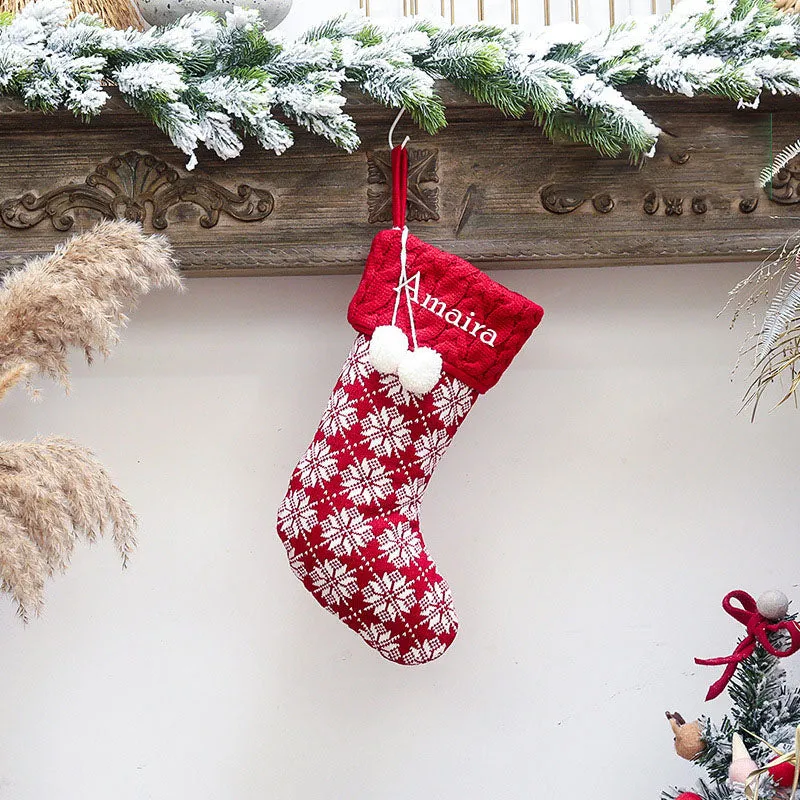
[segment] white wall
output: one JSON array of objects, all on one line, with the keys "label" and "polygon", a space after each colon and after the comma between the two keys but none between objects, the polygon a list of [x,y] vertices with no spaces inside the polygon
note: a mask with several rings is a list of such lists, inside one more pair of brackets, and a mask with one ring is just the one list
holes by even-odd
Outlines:
[{"label": "white wall", "polygon": [[[292,9],[280,26],[280,30],[289,35],[301,34],[312,25],[341,13],[359,11],[359,0],[294,0]],[[579,21],[593,30],[605,30],[609,25],[609,0],[577,0],[579,9]],[[544,25],[545,0],[518,0],[519,23],[525,30],[535,30]],[[643,18],[652,15],[652,0],[614,0],[615,18],[617,24],[629,17]],[[492,24],[509,25],[511,20],[511,0],[483,0],[484,19]],[[371,17],[381,21],[402,16],[404,7],[404,0],[369,0]],[[456,24],[478,22],[478,0],[453,0]],[[572,21],[571,11],[575,0],[549,0],[551,25],[566,23]],[[442,0],[416,0],[420,16],[433,19],[441,16]],[[656,10],[659,16],[667,13],[672,5],[670,0],[656,0]],[[451,0],[444,0],[445,20],[450,21]]]},{"label": "white wall", "polygon": [[17,392],[2,408],[2,436],[13,439],[52,433],[72,436],[99,452],[141,517],[140,547],[130,569],[122,575],[110,542],[79,550],[70,571],[49,587],[46,614],[24,629],[6,599],[0,602],[0,792],[2,800],[524,800],[536,797],[656,798],[663,785],[686,778],[690,767],[673,755],[664,710],[722,712],[724,700],[705,708],[701,699],[718,670],[693,667],[692,657],[729,653],[740,631],[718,606],[727,589],[782,587],[797,599],[797,460],[800,420],[790,407],[751,423],[735,413],[743,383],[728,379],[742,335],[714,317],[730,287],[749,267],[720,266],[504,272],[497,277],[545,305],[546,319],[499,385],[477,404],[434,477],[422,513],[428,542],[456,595],[462,626],[455,644],[439,661],[419,668],[388,664],[306,594],[289,569],[272,521],[291,469],[310,439],[352,336],[343,317],[356,277],[194,280],[186,294],[148,297],[113,359],[90,370],[76,361],[73,393],[66,399],[50,384],[40,405]]}]

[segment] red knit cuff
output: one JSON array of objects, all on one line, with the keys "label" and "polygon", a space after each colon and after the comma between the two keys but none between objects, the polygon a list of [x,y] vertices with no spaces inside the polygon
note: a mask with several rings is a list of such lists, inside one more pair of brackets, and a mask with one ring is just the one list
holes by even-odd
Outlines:
[{"label": "red knit cuff", "polygon": [[[543,309],[528,299],[504,287],[461,258],[444,252],[409,234],[407,241],[407,274],[418,344],[436,349],[441,354],[446,372],[482,393],[495,385],[543,316]],[[400,272],[401,231],[394,229],[379,232],[374,238],[362,279],[349,307],[348,319],[357,331],[370,336],[377,326],[391,324]],[[406,299],[403,291],[396,324],[411,338]]]}]

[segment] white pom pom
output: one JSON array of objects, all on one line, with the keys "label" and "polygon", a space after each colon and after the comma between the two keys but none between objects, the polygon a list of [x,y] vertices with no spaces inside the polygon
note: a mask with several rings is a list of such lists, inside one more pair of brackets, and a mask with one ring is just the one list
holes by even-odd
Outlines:
[{"label": "white pom pom", "polygon": [[436,384],[441,376],[442,368],[442,359],[440,354],[431,348],[427,347],[421,347],[403,355],[398,366],[397,373],[401,386],[413,394],[422,395],[430,391]]},{"label": "white pom pom", "polygon": [[783,619],[787,614],[789,605],[789,601],[786,595],[780,590],[775,589],[764,592],[760,595],[757,601],[757,607],[760,614],[767,619],[773,621],[778,621]]},{"label": "white pom pom", "polygon": [[370,342],[368,355],[371,364],[377,371],[383,374],[396,373],[401,358],[408,352],[408,340],[406,334],[398,327],[391,325],[385,325],[375,328]]}]

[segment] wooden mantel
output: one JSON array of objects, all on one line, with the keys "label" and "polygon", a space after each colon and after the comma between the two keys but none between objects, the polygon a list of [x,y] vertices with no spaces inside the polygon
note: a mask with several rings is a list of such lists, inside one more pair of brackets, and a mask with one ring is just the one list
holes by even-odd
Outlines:
[{"label": "wooden mantel", "polygon": [[[772,198],[758,186],[758,174],[777,150],[800,137],[800,106],[795,99],[767,99],[758,110],[736,110],[733,103],[709,98],[677,98],[639,89],[628,93],[665,130],[656,155],[640,169],[622,160],[603,159],[584,146],[550,144],[529,120],[510,120],[443,85],[440,89],[448,106],[449,127],[432,138],[402,120],[397,135],[410,134],[409,225],[415,234],[486,268],[666,263],[754,259],[780,245],[797,228],[800,217],[800,158],[777,184]],[[172,241],[188,275],[316,274],[360,271],[374,232],[390,225],[387,132],[394,113],[355,95],[347,101],[363,140],[362,149],[349,156],[310,134],[298,134],[296,145],[279,158],[249,143],[241,157],[225,163],[204,150],[194,172],[184,171],[185,158],[159,131],[116,99],[89,127],[64,114],[45,116],[27,111],[16,101],[0,99],[0,257],[9,265],[51,248],[70,231],[81,230],[103,215],[143,216],[146,229],[163,231]]]}]

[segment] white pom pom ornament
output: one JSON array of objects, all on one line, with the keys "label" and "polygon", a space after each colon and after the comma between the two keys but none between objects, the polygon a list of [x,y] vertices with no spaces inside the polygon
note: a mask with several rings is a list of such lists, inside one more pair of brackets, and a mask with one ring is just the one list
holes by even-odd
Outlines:
[{"label": "white pom pom ornament", "polygon": [[413,394],[422,395],[430,391],[440,379],[442,371],[442,356],[430,347],[420,347],[415,350],[406,352],[401,358],[397,370],[398,379],[405,390]]},{"label": "white pom pom ornament", "polygon": [[396,373],[401,359],[408,351],[408,339],[403,330],[393,325],[383,325],[375,328],[370,343],[368,356],[371,364],[377,371],[383,374]]},{"label": "white pom pom ornament", "polygon": [[785,618],[788,611],[789,601],[786,595],[781,590],[773,589],[765,592],[760,595],[757,601],[757,609],[762,616],[771,621],[779,621]]}]

